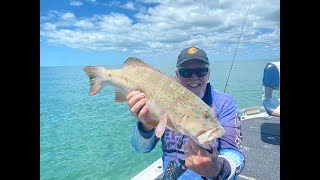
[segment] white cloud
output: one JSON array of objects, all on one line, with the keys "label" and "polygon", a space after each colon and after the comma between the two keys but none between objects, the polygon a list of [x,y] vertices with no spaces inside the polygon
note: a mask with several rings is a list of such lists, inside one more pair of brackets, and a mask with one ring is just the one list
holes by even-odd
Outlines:
[{"label": "white cloud", "polygon": [[134,3],[130,1],[128,2],[120,7],[122,7],[122,8],[130,10],[137,10],[137,9],[134,4]]},{"label": "white cloud", "polygon": [[61,15],[61,19],[64,20],[68,20],[66,21],[71,20],[75,19],[75,15],[72,13],[65,13]]},{"label": "white cloud", "polygon": [[42,29],[42,30],[47,31],[55,31],[56,29],[56,25],[55,25],[51,23],[47,23],[49,22],[45,23],[41,25]]},{"label": "white cloud", "polygon": [[80,21],[76,21],[74,24],[74,26],[85,29],[90,29],[94,28],[94,25],[91,21],[87,20],[78,20]]},{"label": "white cloud", "polygon": [[80,1],[74,0],[71,0],[70,3],[71,6],[81,6],[84,4]]},{"label": "white cloud", "polygon": [[[133,3],[131,1],[121,5],[118,1],[112,1],[111,5],[137,11],[134,17],[124,14],[114,12],[106,14],[100,14],[89,17],[77,17],[71,12],[63,13],[56,11],[51,11],[48,16],[42,16],[40,28],[42,42],[46,40],[53,44],[98,51],[117,49],[139,53],[160,53],[164,50],[169,53],[177,53],[184,47],[195,45],[209,51],[214,54],[225,52],[232,56],[240,34],[242,26],[244,22],[248,7],[250,8],[241,39],[241,48],[245,49],[248,45],[266,47],[271,50],[279,49],[280,41],[280,4],[279,0],[271,0],[267,1],[259,0],[255,1],[245,0],[234,1],[230,0],[213,1],[209,0],[198,1],[194,0],[178,0],[174,1],[164,0],[140,0]],[[142,2],[145,5],[152,3],[157,3],[143,10]],[[262,29],[268,29],[273,30],[260,34],[256,34]]]},{"label": "white cloud", "polygon": [[107,6],[116,6],[120,5],[120,2],[115,0],[110,1],[112,2],[107,3]]}]

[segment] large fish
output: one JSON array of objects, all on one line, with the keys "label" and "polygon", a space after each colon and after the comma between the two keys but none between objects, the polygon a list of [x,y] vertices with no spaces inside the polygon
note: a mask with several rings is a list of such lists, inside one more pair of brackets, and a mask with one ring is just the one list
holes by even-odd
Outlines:
[{"label": "large fish", "polygon": [[106,85],[112,85],[115,89],[115,97],[117,102],[127,102],[126,95],[131,91],[137,90],[144,93],[149,110],[151,122],[156,128],[156,137],[162,137],[166,127],[172,130],[180,132],[192,138],[196,143],[209,150],[212,145],[211,140],[221,137],[224,133],[224,129],[220,124],[213,110],[203,100],[179,83],[179,80],[156,69],[146,64],[137,58],[131,57],[125,61],[122,69],[107,69],[103,67],[95,66],[86,66],[84,70],[90,78],[90,90],[89,95],[91,96],[97,93]]}]

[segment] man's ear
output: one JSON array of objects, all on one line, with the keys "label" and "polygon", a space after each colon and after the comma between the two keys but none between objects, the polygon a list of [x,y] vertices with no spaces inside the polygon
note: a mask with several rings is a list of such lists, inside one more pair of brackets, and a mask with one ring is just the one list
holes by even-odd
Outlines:
[{"label": "man's ear", "polygon": [[208,82],[210,79],[210,71],[211,71],[209,67],[208,72]]}]

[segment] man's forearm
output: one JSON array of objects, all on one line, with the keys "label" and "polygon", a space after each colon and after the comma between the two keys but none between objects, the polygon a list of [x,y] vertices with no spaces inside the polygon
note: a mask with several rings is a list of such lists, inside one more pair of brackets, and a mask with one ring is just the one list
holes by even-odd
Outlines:
[{"label": "man's forearm", "polygon": [[211,162],[211,165],[205,167],[200,170],[202,171],[199,171],[199,174],[201,174],[205,177],[209,178],[214,179],[218,177],[221,170],[222,167],[223,169],[222,165],[218,159],[214,162]]},{"label": "man's forearm", "polygon": [[138,127],[140,131],[145,132],[152,132],[153,128],[152,126],[147,125],[143,123],[138,122],[138,125],[141,127]]},{"label": "man's forearm", "polygon": [[159,139],[155,137],[154,129],[153,129],[149,132],[142,129],[143,128],[140,122],[137,122],[133,128],[133,134],[132,141],[132,145],[137,152],[144,153],[150,152],[155,146]]},{"label": "man's forearm", "polygon": [[226,179],[232,179],[240,174],[245,165],[245,160],[243,154],[238,151],[236,151],[232,149],[221,149],[219,153],[219,159],[223,158],[229,164],[225,165],[224,170],[227,171],[227,175]]}]

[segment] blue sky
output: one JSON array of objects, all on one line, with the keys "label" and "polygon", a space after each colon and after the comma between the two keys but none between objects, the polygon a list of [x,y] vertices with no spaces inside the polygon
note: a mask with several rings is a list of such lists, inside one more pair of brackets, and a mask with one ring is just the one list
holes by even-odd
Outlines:
[{"label": "blue sky", "polygon": [[236,56],[236,60],[247,60],[280,59],[280,0],[236,0],[134,0],[130,1],[116,0],[61,0],[57,1],[47,0],[40,0],[40,66],[98,65],[121,64],[130,56],[138,57],[148,63],[175,62],[181,50],[187,47],[196,46],[206,51],[210,60],[227,60],[232,61],[248,8],[250,8]]}]

